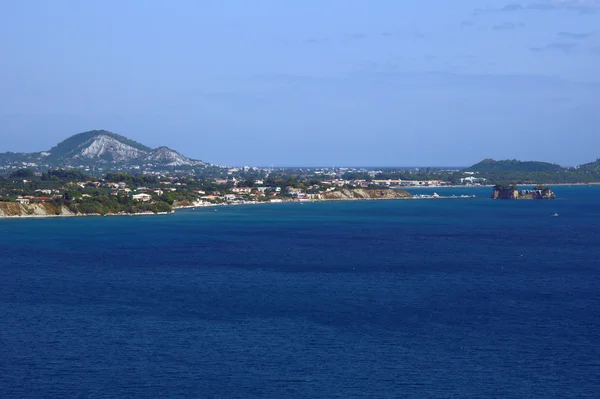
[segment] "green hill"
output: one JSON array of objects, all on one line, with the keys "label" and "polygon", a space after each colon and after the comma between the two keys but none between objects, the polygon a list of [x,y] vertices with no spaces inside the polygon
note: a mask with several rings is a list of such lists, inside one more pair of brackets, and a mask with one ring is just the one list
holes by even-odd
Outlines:
[{"label": "green hill", "polygon": [[526,173],[554,173],[564,171],[564,168],[559,165],[551,163],[534,161],[502,160],[498,161],[491,159],[486,159],[464,170],[469,172],[490,173],[511,173],[515,172]]},{"label": "green hill", "polygon": [[596,161],[588,163],[581,165],[577,168],[579,170],[577,171],[596,173],[600,173],[600,159],[597,159]]}]

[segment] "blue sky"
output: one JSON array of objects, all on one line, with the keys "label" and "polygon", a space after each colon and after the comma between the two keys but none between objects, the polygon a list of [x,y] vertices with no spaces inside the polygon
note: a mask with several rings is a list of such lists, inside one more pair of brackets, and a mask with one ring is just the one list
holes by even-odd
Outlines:
[{"label": "blue sky", "polygon": [[226,165],[470,165],[484,158],[538,160],[574,165],[600,158],[600,0],[460,1],[388,0],[354,1],[350,0],[156,1],[113,1],[91,2],[59,0],[53,1],[3,2],[0,8],[0,151],[41,151],[70,135],[92,129],[111,130],[151,146],[167,145],[191,157]]}]

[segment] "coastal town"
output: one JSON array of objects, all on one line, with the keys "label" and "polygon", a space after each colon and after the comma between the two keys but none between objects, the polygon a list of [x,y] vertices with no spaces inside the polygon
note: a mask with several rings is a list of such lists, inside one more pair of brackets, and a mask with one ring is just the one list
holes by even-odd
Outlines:
[{"label": "coastal town", "polygon": [[[29,213],[82,214],[108,214],[159,213],[172,212],[175,208],[233,204],[387,198],[440,198],[438,194],[408,193],[406,189],[454,186],[470,187],[515,184],[530,186],[539,184],[588,183],[600,181],[600,160],[571,168],[545,162],[485,159],[470,167],[272,167],[227,167],[189,158],[165,146],[151,148],[128,138],[105,130],[93,130],[71,136],[46,151],[31,153],[0,152],[0,213],[20,215]],[[517,196],[523,198],[534,195],[530,194]]]},{"label": "coastal town", "polygon": [[[363,172],[351,169],[275,170],[245,167],[228,169],[223,177],[203,178],[192,176],[175,176],[163,173],[136,175],[121,173],[109,173],[101,177],[93,177],[75,170],[53,170],[46,172],[34,172],[29,169],[19,169],[0,179],[0,209],[14,203],[20,206],[17,211],[13,204],[14,214],[35,212],[35,205],[44,205],[41,213],[70,214],[118,214],[141,213],[168,213],[177,208],[222,205],[299,201],[413,198],[403,189],[414,187],[440,187],[450,185],[451,181],[435,180],[411,180],[378,178],[384,173],[376,171]],[[472,184],[470,179],[466,178],[465,184]],[[363,178],[353,178],[358,173]]]}]

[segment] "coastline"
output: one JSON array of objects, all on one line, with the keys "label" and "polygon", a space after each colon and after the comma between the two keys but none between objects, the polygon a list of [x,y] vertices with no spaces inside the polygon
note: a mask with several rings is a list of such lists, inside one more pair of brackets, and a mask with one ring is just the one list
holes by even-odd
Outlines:
[{"label": "coastline", "polygon": [[176,211],[174,210],[171,212],[163,212],[155,213],[151,212],[135,213],[118,213],[96,214],[62,214],[58,215],[54,214],[40,215],[41,214],[33,215],[0,215],[0,220],[5,219],[28,219],[51,218],[64,218],[87,217],[93,217],[116,216],[144,216],[167,215],[172,214]]},{"label": "coastline", "polygon": [[[85,217],[116,216],[149,216],[166,215],[173,214],[179,210],[212,207],[273,204],[294,203],[313,203],[339,201],[370,201],[377,200],[381,201],[408,200],[424,200],[461,199],[468,199],[477,198],[474,196],[445,196],[441,195],[437,197],[417,195],[409,197],[381,198],[338,198],[316,199],[294,200],[284,200],[272,202],[269,201],[257,202],[250,201],[246,202],[224,203],[206,203],[178,206],[174,206],[172,212],[163,212],[155,213],[151,212],[131,213],[86,214],[62,214],[58,215],[54,214],[12,215],[0,215],[0,220],[7,219],[25,219]],[[494,185],[479,185],[475,186],[455,185],[450,186],[430,186],[426,187],[418,186],[408,188],[410,189],[433,189],[456,188],[479,188],[494,187]],[[593,186],[600,185],[600,182],[592,183],[566,183],[548,184],[548,186]]]},{"label": "coastline", "polygon": [[5,219],[60,218],[83,217],[123,216],[147,216],[168,215],[173,214],[179,210],[201,208],[250,205],[269,205],[291,203],[316,203],[329,202],[352,201],[376,201],[419,200],[462,199],[471,199],[475,196],[464,197],[456,196],[441,196],[437,197],[429,196],[424,197],[420,196],[413,196],[411,197],[383,198],[341,198],[321,199],[293,200],[272,202],[268,201],[260,202],[244,202],[230,203],[208,204],[202,204],[179,206],[175,206],[172,212],[163,212],[155,213],[151,212],[135,213],[122,213],[94,214],[62,214],[58,215],[54,214],[40,215],[41,214],[31,215],[0,215],[0,220]]},{"label": "coastline", "polygon": [[[394,187],[391,189],[402,189],[406,190],[419,189],[433,189],[456,188],[479,188],[494,187],[494,184],[483,184],[481,185],[453,185],[431,186],[421,186],[399,187]],[[517,184],[517,186],[522,186],[526,187],[539,185],[548,186],[581,186],[596,185],[600,185],[600,182],[591,182],[589,183],[535,183],[521,184]]]}]

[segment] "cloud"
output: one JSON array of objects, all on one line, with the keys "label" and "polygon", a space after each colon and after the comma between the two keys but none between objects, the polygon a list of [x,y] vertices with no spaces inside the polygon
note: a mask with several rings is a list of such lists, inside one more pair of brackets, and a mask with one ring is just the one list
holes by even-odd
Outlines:
[{"label": "cloud", "polygon": [[395,37],[403,39],[422,39],[426,37],[422,33],[417,30],[412,30],[414,31],[383,31],[381,34],[382,37],[390,38]]},{"label": "cloud", "polygon": [[510,3],[501,8],[500,11],[506,12],[525,11],[529,10],[538,11],[547,11],[560,10],[573,11],[582,14],[588,14],[600,11],[600,0],[541,0],[536,2],[524,4],[516,3]]},{"label": "cloud", "polygon": [[530,48],[531,51],[536,52],[540,52],[555,51],[562,52],[566,54],[570,54],[574,52],[578,45],[574,43],[554,42],[542,47],[534,47]]},{"label": "cloud", "polygon": [[462,21],[460,25],[461,28],[466,28],[471,27],[475,25],[475,23],[471,21]]},{"label": "cloud", "polygon": [[522,23],[505,22],[505,23],[498,24],[493,26],[494,31],[495,30],[513,30],[520,29],[525,27],[526,26]]},{"label": "cloud", "polygon": [[352,33],[344,35],[345,38],[351,40],[362,40],[367,38],[368,36],[367,34],[363,33]]},{"label": "cloud", "polygon": [[508,4],[501,9],[501,11],[519,11],[525,9],[525,7],[520,4]]},{"label": "cloud", "polygon": [[304,40],[304,43],[309,44],[313,44],[313,45],[326,43],[326,42],[330,41],[326,38],[308,38]]},{"label": "cloud", "polygon": [[568,7],[589,8],[600,8],[600,0],[546,0],[545,3],[548,3],[555,7]]},{"label": "cloud", "polygon": [[559,31],[558,36],[567,39],[584,39],[591,36],[593,35],[590,33],[582,33],[564,32],[560,32]]}]

